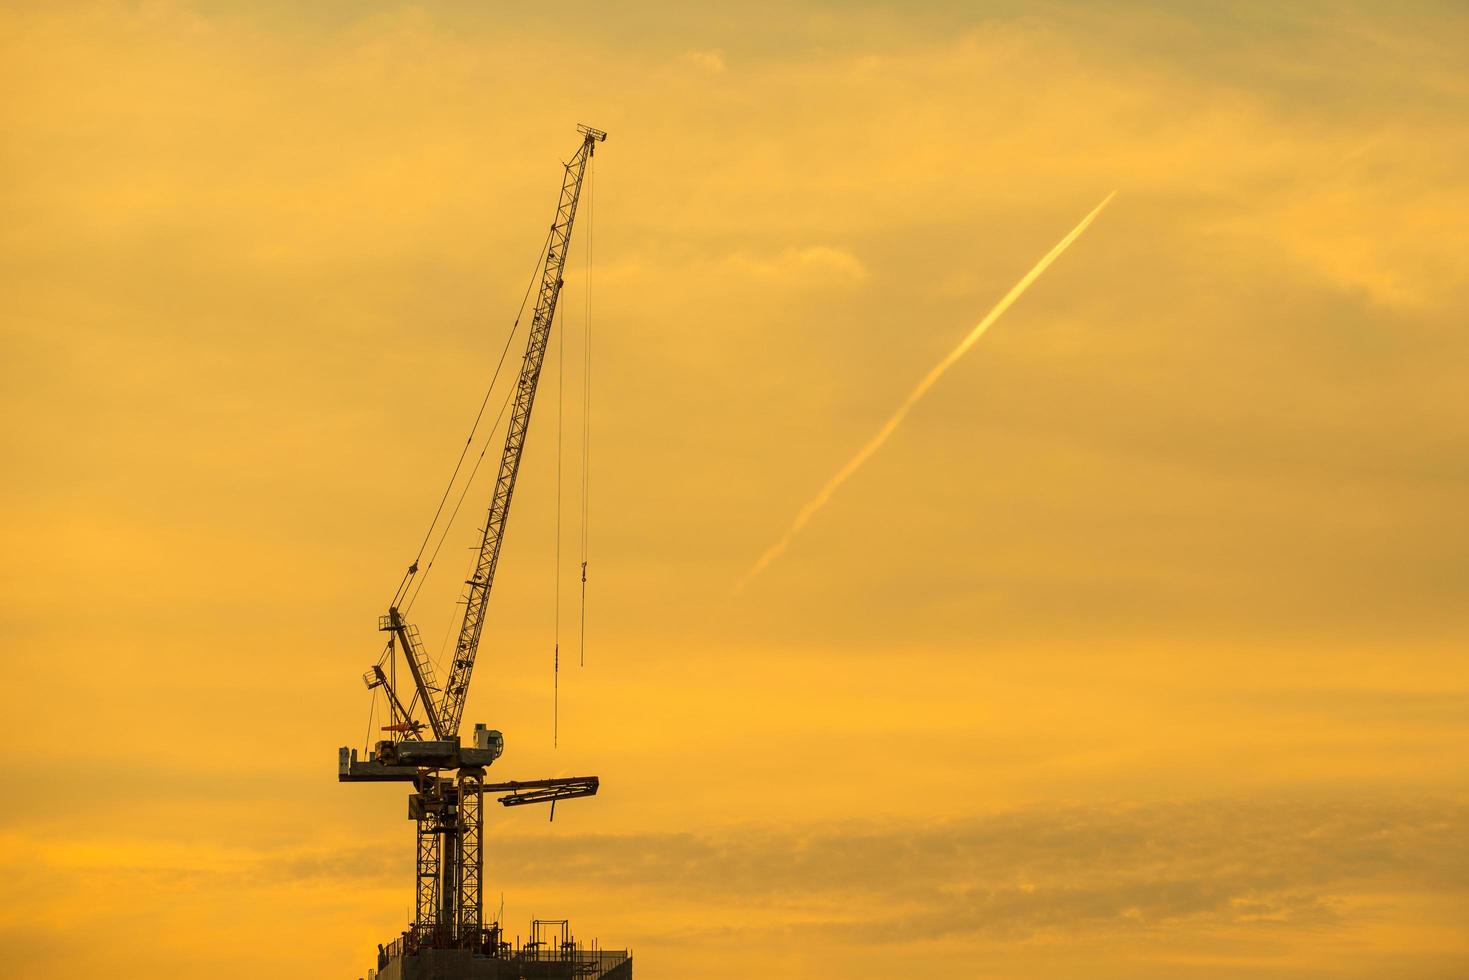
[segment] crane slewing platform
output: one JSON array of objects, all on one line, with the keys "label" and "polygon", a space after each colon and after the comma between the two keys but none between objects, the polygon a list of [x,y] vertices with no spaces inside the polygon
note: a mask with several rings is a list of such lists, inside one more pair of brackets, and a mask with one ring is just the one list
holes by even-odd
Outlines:
[{"label": "crane slewing platform", "polygon": [[[460,729],[541,374],[555,320],[571,237],[588,165],[606,132],[579,125],[580,143],[564,170],[556,211],[543,252],[528,337],[511,401],[505,440],[476,557],[461,600],[465,610],[446,675],[442,681],[415,628],[405,620],[405,600],[420,566],[411,564],[378,628],[388,636],[383,657],[363,675],[367,688],[384,694],[391,720],[381,728],[385,736],[362,758],[356,749],[339,748],[338,777],[340,782],[409,783],[408,816],[416,831],[414,919],[400,937],[379,947],[377,968],[370,975],[381,980],[480,980],[504,977],[592,977],[631,980],[631,958],[624,952],[587,948],[574,939],[565,920],[534,921],[525,944],[507,941],[500,922],[485,923],[483,863],[484,803],[487,795],[505,807],[547,803],[553,814],[557,802],[596,795],[600,784],[596,776],[486,782],[486,771],[504,752],[502,733],[477,722],[467,740],[461,739]],[[400,693],[395,682],[400,654],[413,687]]]}]

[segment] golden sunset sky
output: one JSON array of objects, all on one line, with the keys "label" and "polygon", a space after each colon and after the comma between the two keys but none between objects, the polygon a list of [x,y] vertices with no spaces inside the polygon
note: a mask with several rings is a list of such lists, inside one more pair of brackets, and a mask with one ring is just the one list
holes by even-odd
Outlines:
[{"label": "golden sunset sky", "polygon": [[[586,667],[575,666],[575,582],[588,222],[577,226],[563,301],[566,369],[560,744],[551,742],[557,371],[547,367],[466,719],[505,730],[499,778],[600,774],[602,794],[557,809],[494,810],[488,830],[487,901],[522,935],[531,917],[570,918],[579,937],[634,950],[639,977],[1442,978],[1469,976],[1469,34],[1469,12],[1455,4],[1104,3],[472,4],[8,3],[0,11],[0,288],[7,776],[0,816],[0,976],[359,978],[409,917],[413,844],[401,787],[337,784],[336,747],[365,743],[369,697],[358,678],[381,649],[375,622],[415,551],[521,300],[580,121],[610,132],[595,159],[591,549]],[[771,566],[736,597],[731,588],[923,377],[1045,252],[1113,189],[1118,196]],[[413,617],[437,648],[488,493],[482,477]]]}]

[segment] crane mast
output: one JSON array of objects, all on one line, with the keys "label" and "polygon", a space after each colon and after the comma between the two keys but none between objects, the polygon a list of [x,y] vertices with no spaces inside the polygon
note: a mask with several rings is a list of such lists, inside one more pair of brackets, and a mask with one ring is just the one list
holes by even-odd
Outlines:
[{"label": "crane mast", "polygon": [[[415,914],[404,942],[416,948],[436,946],[471,947],[494,942],[498,927],[486,931],[483,921],[482,805],[485,793],[506,793],[497,799],[504,807],[549,802],[554,810],[556,801],[595,795],[600,785],[597,776],[486,783],[485,770],[503,753],[503,737],[483,724],[476,724],[472,738],[462,745],[459,732],[541,372],[551,334],[583,180],[596,144],[606,139],[606,132],[578,125],[583,140],[564,170],[555,218],[550,227],[527,344],[513,398],[505,443],[473,572],[465,584],[465,611],[448,676],[443,686],[415,628],[406,622],[397,604],[418,569],[414,562],[379,628],[391,635],[386,654],[390,663],[395,645],[403,653],[417,693],[406,707],[380,663],[363,676],[367,687],[386,690],[392,723],[382,727],[391,736],[377,743],[369,759],[359,759],[356,749],[339,749],[339,782],[411,782],[415,788],[409,799],[409,815],[417,829]],[[416,705],[422,705],[432,739],[423,737],[424,723],[412,717]]]}]

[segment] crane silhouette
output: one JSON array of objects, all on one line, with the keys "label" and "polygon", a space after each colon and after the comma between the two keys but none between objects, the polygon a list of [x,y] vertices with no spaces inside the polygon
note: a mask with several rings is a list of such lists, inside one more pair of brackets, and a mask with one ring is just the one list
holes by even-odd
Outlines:
[{"label": "crane silhouette", "polygon": [[[389,635],[384,658],[363,675],[366,686],[385,693],[391,720],[381,728],[388,735],[362,760],[355,749],[339,749],[339,782],[407,782],[413,784],[408,810],[416,828],[416,894],[414,920],[405,938],[411,947],[476,947],[499,940],[483,923],[483,803],[486,794],[497,794],[501,806],[550,803],[552,816],[557,801],[595,795],[600,785],[596,776],[486,783],[485,770],[504,752],[502,734],[477,723],[466,745],[459,732],[500,555],[541,372],[553,326],[575,217],[589,161],[607,133],[587,126],[577,126],[582,141],[564,171],[555,217],[549,229],[528,337],[511,403],[505,442],[473,571],[465,582],[464,613],[446,680],[441,684],[416,628],[405,621],[402,606],[419,571],[417,559],[411,564],[378,628]],[[414,685],[407,703],[395,688],[395,651],[401,652]]]}]

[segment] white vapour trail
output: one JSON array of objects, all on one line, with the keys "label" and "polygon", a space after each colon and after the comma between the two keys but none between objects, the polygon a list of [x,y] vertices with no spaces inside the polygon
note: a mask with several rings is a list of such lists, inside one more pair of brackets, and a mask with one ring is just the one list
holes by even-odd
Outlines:
[{"label": "white vapour trail", "polygon": [[945,372],[963,356],[991,326],[1087,228],[1115,195],[1114,190],[1086,216],[1013,287],[938,365],[925,376],[878,431],[822,488],[814,498],[802,508],[782,538],[767,550],[736,584],[733,593],[738,594],[757,576],[788,548],[794,538],[829,501],[837,489],[851,477],[889,438],[909,413]]}]

